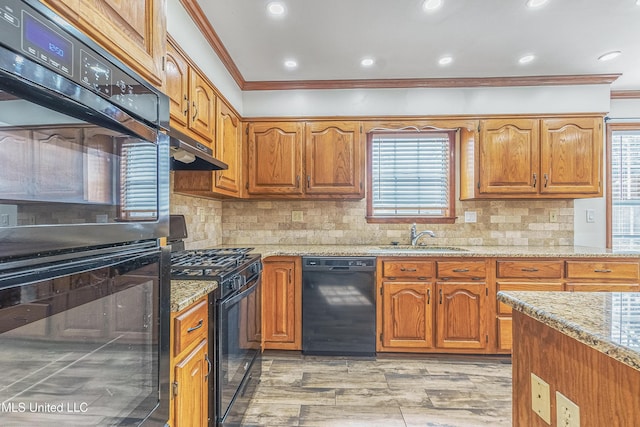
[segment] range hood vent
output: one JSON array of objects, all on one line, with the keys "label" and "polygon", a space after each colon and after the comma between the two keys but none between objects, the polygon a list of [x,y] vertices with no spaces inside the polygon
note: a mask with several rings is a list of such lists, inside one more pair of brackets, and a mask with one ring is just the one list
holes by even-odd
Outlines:
[{"label": "range hood vent", "polygon": [[224,170],[228,169],[228,165],[212,156],[212,150],[175,129],[171,129],[169,133],[170,139],[171,170],[190,170],[194,171],[198,170],[203,171]]}]

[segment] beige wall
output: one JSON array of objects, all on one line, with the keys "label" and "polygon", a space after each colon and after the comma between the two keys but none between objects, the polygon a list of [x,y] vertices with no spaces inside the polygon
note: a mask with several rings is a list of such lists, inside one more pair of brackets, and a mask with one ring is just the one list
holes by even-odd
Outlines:
[{"label": "beige wall", "polygon": [[[283,244],[388,244],[393,241],[409,244],[409,224],[367,224],[365,219],[366,201],[224,201],[222,205],[222,243],[226,245]],[[544,246],[573,245],[573,200],[560,200],[542,201],[528,200],[524,201],[485,201],[457,202],[456,208],[458,219],[455,224],[418,224],[418,231],[431,228],[436,234],[436,238],[424,237],[423,243],[437,245],[519,245]],[[464,223],[464,211],[476,211],[477,223]],[[292,211],[302,212],[303,222],[292,222]],[[557,222],[549,222],[552,209],[557,215]]]}]

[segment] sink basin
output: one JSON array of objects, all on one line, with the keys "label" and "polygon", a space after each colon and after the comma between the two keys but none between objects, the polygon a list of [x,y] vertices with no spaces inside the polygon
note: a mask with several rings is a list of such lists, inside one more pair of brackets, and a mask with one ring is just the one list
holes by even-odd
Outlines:
[{"label": "sink basin", "polygon": [[466,252],[468,249],[458,248],[460,247],[442,246],[416,245],[417,246],[405,245],[386,245],[378,247],[378,251],[385,252],[418,252],[422,253],[427,252],[439,253],[462,252]]}]

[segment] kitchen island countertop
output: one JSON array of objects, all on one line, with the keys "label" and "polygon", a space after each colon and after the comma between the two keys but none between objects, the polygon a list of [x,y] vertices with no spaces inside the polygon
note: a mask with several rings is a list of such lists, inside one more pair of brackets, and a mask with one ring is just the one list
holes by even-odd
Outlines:
[{"label": "kitchen island countertop", "polygon": [[640,293],[630,292],[617,293],[601,292],[588,293],[576,292],[535,292],[510,291],[497,293],[498,300],[510,306],[514,309],[614,359],[635,369],[640,371]]}]

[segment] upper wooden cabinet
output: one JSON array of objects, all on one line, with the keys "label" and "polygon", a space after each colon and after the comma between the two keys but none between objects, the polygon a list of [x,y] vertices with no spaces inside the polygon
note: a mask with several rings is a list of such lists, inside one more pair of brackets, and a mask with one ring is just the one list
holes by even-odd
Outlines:
[{"label": "upper wooden cabinet", "polygon": [[306,194],[338,194],[363,196],[364,188],[364,170],[362,158],[363,146],[361,124],[357,122],[307,122],[305,126],[306,182]]},{"label": "upper wooden cabinet", "polygon": [[228,169],[215,172],[215,181],[214,185],[217,192],[232,196],[239,196],[241,189],[242,153],[241,148],[241,123],[239,117],[218,97],[216,109],[217,113],[216,128],[216,148],[214,157],[228,165]]},{"label": "upper wooden cabinet", "polygon": [[248,139],[247,191],[249,195],[257,195],[278,197],[359,198],[364,197],[364,167],[362,131],[360,122],[345,122],[319,121],[317,122],[264,122],[250,123],[247,131]]},{"label": "upper wooden cabinet", "polygon": [[297,122],[266,122],[264,123],[250,123],[248,129],[248,161],[247,192],[251,195],[303,195],[302,173],[302,145],[304,124]]},{"label": "upper wooden cabinet", "polygon": [[601,117],[577,117],[573,118],[548,118],[538,119],[518,118],[481,120],[480,125],[479,140],[469,137],[461,139],[461,199],[488,198],[574,198],[597,197],[602,195],[601,177],[602,173],[601,161],[603,150]]},{"label": "upper wooden cabinet", "polygon": [[200,142],[211,147],[215,136],[216,115],[215,117],[216,99],[213,87],[190,62],[178,47],[170,40],[167,46],[166,65],[166,91],[170,101],[170,116],[172,126]]},{"label": "upper wooden cabinet", "polygon": [[162,61],[165,53],[166,39],[166,0],[115,1],[111,0],[44,0],[44,3],[125,63],[156,87],[163,87],[163,76]]}]

